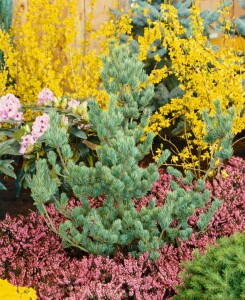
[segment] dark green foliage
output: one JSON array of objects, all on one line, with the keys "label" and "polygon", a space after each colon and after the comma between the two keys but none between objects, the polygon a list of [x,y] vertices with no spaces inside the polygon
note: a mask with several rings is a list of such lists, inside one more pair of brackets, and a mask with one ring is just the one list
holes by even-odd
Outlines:
[{"label": "dark green foliage", "polygon": [[[159,175],[156,165],[151,164],[146,168],[140,168],[139,163],[150,151],[153,139],[153,135],[149,133],[144,142],[140,141],[151,112],[150,108],[153,91],[153,86],[149,85],[142,91],[141,84],[147,81],[147,76],[143,69],[143,65],[135,55],[130,55],[127,46],[122,46],[115,49],[113,44],[109,56],[103,58],[104,67],[101,74],[105,88],[110,97],[108,110],[102,110],[94,100],[90,100],[90,108],[89,115],[90,121],[97,133],[100,143],[96,150],[98,161],[93,167],[88,167],[82,162],[78,164],[72,159],[73,152],[69,144],[68,133],[61,125],[61,119],[55,111],[50,114],[50,126],[45,137],[46,146],[53,147],[56,151],[49,151],[46,159],[37,160],[36,173],[30,183],[35,205],[51,226],[61,237],[65,247],[75,247],[94,254],[107,255],[112,254],[121,249],[129,251],[136,256],[148,251],[151,261],[156,260],[159,255],[158,250],[165,241],[174,242],[180,237],[184,239],[188,238],[192,231],[187,224],[188,217],[193,214],[196,207],[203,206],[209,199],[209,192],[204,190],[204,184],[200,181],[195,189],[192,176],[188,171],[185,179],[177,170],[169,169],[173,176],[180,177],[185,184],[190,184],[193,189],[187,191],[173,181],[172,186],[173,192],[167,196],[166,204],[162,207],[155,207],[154,201],[137,212],[132,199],[138,199],[149,191]],[[66,221],[60,224],[57,232],[53,225],[44,206],[49,202],[54,202],[56,209],[65,216]],[[68,196],[64,193],[60,194],[60,185],[65,185],[67,190],[71,190],[81,202],[72,209],[67,208]],[[89,201],[89,196],[94,198],[107,195],[100,207],[93,207]],[[164,151],[162,156],[159,160],[159,164],[164,163],[169,156],[169,151]],[[204,219],[204,226],[213,215],[213,211]],[[177,228],[172,227],[173,219],[178,222]],[[204,230],[201,223],[200,229]]]},{"label": "dark green foliage", "polygon": [[[13,140],[8,140],[0,142],[0,174],[2,173],[6,175],[11,177],[16,178],[16,175],[15,175],[13,166],[11,165],[14,161],[14,160],[6,158],[6,155],[11,154],[9,155],[14,155],[15,153],[14,144]],[[0,190],[4,190],[6,189],[4,185],[0,182]],[[1,133],[0,136],[1,138]]]},{"label": "dark green foliage", "polygon": [[202,255],[197,251],[195,253],[194,260],[189,262],[185,266],[185,271],[182,275],[184,285],[178,287],[178,295],[172,298],[175,300],[186,300],[190,299],[195,300],[221,300],[225,299],[230,300],[234,300],[245,299],[245,233],[236,233],[235,235],[228,237],[221,238],[215,246],[209,247],[206,253]]}]

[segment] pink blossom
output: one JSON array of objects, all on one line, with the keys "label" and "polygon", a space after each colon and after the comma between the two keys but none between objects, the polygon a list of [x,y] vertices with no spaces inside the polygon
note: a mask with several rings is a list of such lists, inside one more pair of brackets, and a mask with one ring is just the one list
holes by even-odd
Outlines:
[{"label": "pink blossom", "polygon": [[20,143],[21,147],[19,151],[20,154],[24,154],[27,150],[29,146],[34,144],[35,142],[35,140],[31,134],[27,134],[29,135],[22,136],[21,140],[23,140]]},{"label": "pink blossom", "polygon": [[47,130],[49,126],[49,120],[50,120],[49,116],[45,113],[41,116],[38,116],[36,119],[33,124],[31,133],[22,137],[22,139],[21,144],[20,142],[21,147],[19,151],[20,154],[25,154],[28,149],[29,146],[35,144],[35,143]]},{"label": "pink blossom", "polygon": [[61,123],[60,123],[62,127],[67,128],[69,125],[69,121],[68,117],[67,117],[63,115],[61,119]]},{"label": "pink blossom", "polygon": [[41,116],[38,116],[34,122],[32,127],[32,131],[31,133],[34,139],[36,140],[44,134],[47,130],[49,126],[49,120],[50,120],[49,116],[45,113]]},{"label": "pink blossom", "polygon": [[1,97],[0,102],[0,122],[3,122],[8,120],[21,121],[22,121],[23,117],[23,113],[18,111],[21,106],[19,99],[14,96],[13,94],[9,93],[4,96]]},{"label": "pink blossom", "polygon": [[38,95],[38,104],[41,105],[53,102],[54,100],[54,93],[50,90],[48,88],[44,88]]},{"label": "pink blossom", "polygon": [[68,102],[68,107],[66,107],[70,110],[74,107],[78,107],[80,104],[80,102],[76,100],[73,99]]}]

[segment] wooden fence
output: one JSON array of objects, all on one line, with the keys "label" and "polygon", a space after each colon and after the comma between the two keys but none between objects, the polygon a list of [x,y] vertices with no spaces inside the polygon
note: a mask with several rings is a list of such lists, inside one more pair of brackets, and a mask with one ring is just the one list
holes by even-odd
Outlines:
[{"label": "wooden fence", "polygon": [[[108,20],[108,13],[109,9],[116,6],[117,9],[127,11],[130,6],[128,0],[97,0],[94,7],[93,12],[93,16],[94,16],[92,24],[92,31],[96,32],[99,28],[101,24]],[[85,26],[87,17],[91,11],[90,4],[91,0],[79,0],[77,9],[78,19],[79,24],[78,25],[79,30],[78,31],[77,39],[78,41],[82,40],[86,40],[86,33]],[[23,15],[27,12],[28,8],[28,0],[13,0],[15,6],[20,1],[20,8]],[[91,47],[95,49],[97,45],[96,42],[92,42]]]},{"label": "wooden fence", "polygon": [[[94,17],[92,27],[92,31],[97,31],[100,25],[108,19],[108,13],[109,8],[114,7],[115,3],[115,0],[97,0],[94,7],[93,13]],[[79,26],[80,30],[78,30],[78,40],[83,40],[86,35],[85,28],[86,17],[87,17],[90,11],[90,0],[79,0],[79,2],[77,10],[79,22]],[[202,11],[206,9],[215,10],[219,4],[223,2],[223,0],[200,0],[200,7]],[[239,17],[240,15],[245,14],[245,10],[241,8],[237,0],[232,0],[233,4],[231,11],[231,18],[235,17]],[[130,8],[129,0],[117,0],[118,9],[126,11]],[[19,1],[20,1],[21,5],[21,10],[24,14],[28,9],[28,0],[20,0],[14,0],[14,5]],[[95,41],[91,46],[91,47],[96,49],[97,45]]]}]

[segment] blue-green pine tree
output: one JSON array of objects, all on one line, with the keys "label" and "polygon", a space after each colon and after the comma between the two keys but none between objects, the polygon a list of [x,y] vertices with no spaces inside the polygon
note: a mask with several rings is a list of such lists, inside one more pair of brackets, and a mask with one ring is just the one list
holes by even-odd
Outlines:
[{"label": "blue-green pine tree", "polygon": [[[145,168],[140,168],[139,163],[150,150],[152,144],[153,136],[150,132],[143,143],[141,140],[151,112],[151,102],[153,94],[153,86],[149,85],[143,89],[141,85],[147,81],[148,77],[144,71],[144,65],[139,60],[137,55],[131,55],[126,45],[116,48],[112,45],[109,56],[103,58],[103,67],[101,75],[104,87],[110,98],[107,110],[102,110],[94,99],[89,102],[89,117],[92,125],[96,131],[101,143],[96,150],[98,161],[94,167],[88,167],[82,162],[78,164],[72,160],[73,153],[68,141],[68,135],[66,128],[62,127],[60,116],[54,111],[50,115],[50,126],[44,138],[46,145],[50,150],[47,155],[48,159],[40,159],[36,164],[36,175],[29,181],[35,205],[53,230],[59,234],[65,247],[76,247],[84,251],[96,254],[105,255],[113,254],[122,249],[126,250],[137,256],[148,251],[150,259],[154,261],[159,255],[158,251],[164,242],[176,242],[180,236],[183,240],[189,237],[192,231],[188,224],[188,217],[192,215],[197,207],[203,207],[210,197],[209,192],[204,190],[204,182],[200,180],[192,190],[186,190],[180,187],[176,181],[171,182],[173,191],[168,194],[165,205],[157,208],[153,200],[139,211],[136,210],[133,199],[138,199],[149,191],[159,175],[157,165],[151,164]],[[58,230],[54,226],[46,208],[48,202],[54,202],[56,209],[66,218],[66,222],[61,223]],[[67,207],[68,197],[65,191],[71,190],[80,202],[72,210]],[[200,225],[200,231],[204,228],[213,215],[220,202],[215,201],[208,213],[204,215],[204,226]],[[95,197],[106,196],[100,208],[91,208],[88,198]],[[170,169],[170,173],[191,185],[193,179],[191,172],[181,177],[177,170]],[[166,161],[170,153],[166,149],[158,162],[160,164]],[[173,220],[177,220],[179,225],[175,228],[171,227]]]}]

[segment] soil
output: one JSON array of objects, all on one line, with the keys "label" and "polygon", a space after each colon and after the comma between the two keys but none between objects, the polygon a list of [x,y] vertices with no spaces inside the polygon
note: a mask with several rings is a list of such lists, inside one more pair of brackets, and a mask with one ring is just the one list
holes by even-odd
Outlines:
[{"label": "soil", "polygon": [[[33,201],[30,195],[30,190],[23,190],[18,198],[16,198],[15,189],[15,182],[13,178],[8,178],[6,182],[2,176],[0,176],[0,181],[6,186],[7,190],[5,191],[0,190],[0,220],[4,219],[6,214],[9,214],[12,218],[20,214],[25,215],[32,211],[36,210],[35,206],[33,205]],[[234,149],[234,155],[238,157],[245,159],[245,140],[243,139],[235,144]],[[142,166],[147,165],[147,161],[146,163],[142,163]],[[150,156],[146,160],[150,161]]]},{"label": "soil", "polygon": [[35,212],[35,206],[33,205],[33,201],[30,195],[30,191],[28,190],[23,190],[18,198],[16,198],[15,187],[15,180],[9,177],[7,181],[4,181],[2,177],[0,180],[4,184],[7,189],[6,191],[0,190],[0,220],[3,220],[7,212],[11,217],[15,217],[19,214],[24,214],[22,215],[28,214],[31,210]]}]

